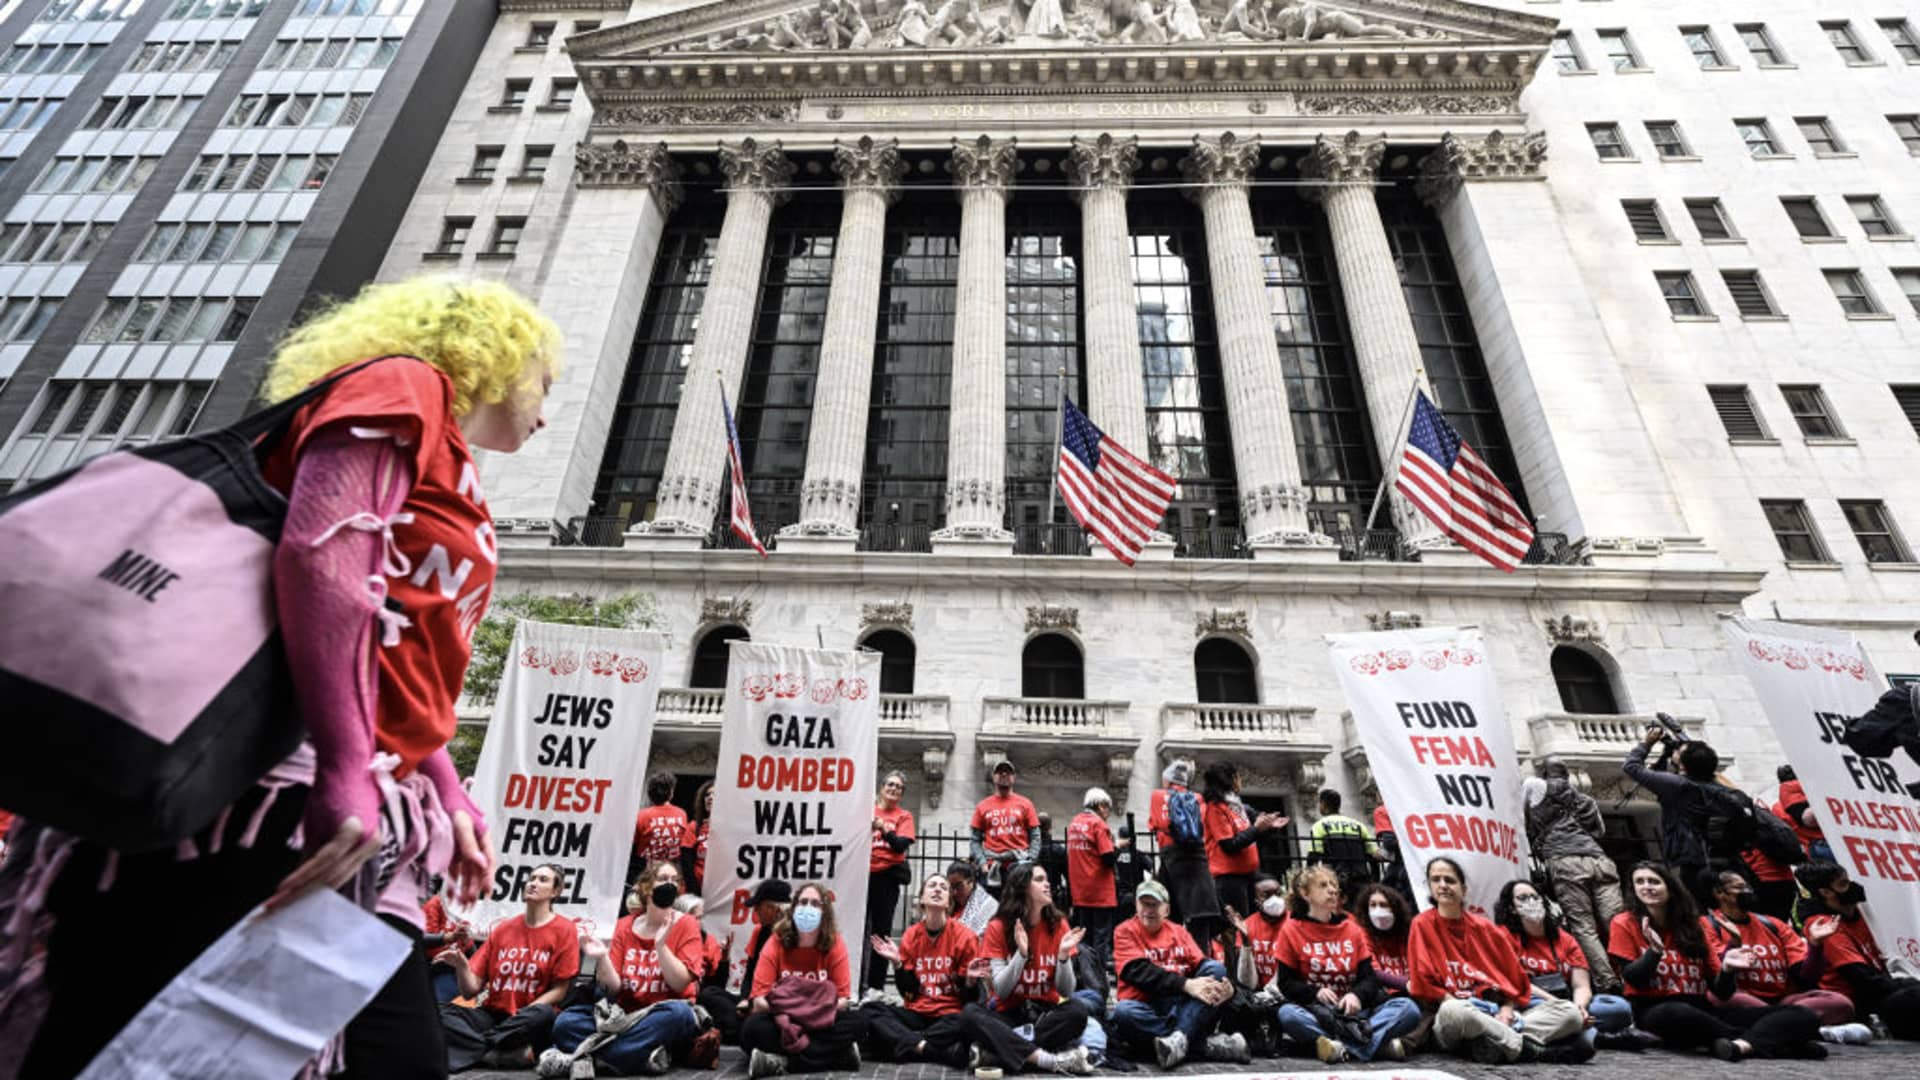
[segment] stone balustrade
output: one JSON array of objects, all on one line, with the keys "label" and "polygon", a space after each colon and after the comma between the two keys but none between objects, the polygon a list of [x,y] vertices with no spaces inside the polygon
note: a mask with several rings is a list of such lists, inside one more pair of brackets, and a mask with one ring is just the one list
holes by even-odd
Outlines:
[{"label": "stone balustrade", "polygon": [[1039,698],[1003,698],[989,697],[983,699],[983,733],[1029,734],[1055,734],[1066,737],[1123,733],[1131,738],[1132,732],[1127,720],[1128,702]]},{"label": "stone balustrade", "polygon": [[1313,724],[1314,709],[1304,706],[1207,703],[1168,703],[1161,709],[1161,728],[1165,739],[1173,740],[1240,741],[1269,743],[1316,739],[1318,734]]}]

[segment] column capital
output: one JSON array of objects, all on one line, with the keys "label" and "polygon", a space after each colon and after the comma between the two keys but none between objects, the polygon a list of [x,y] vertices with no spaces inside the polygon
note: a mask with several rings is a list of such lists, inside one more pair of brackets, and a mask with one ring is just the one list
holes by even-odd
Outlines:
[{"label": "column capital", "polygon": [[1191,183],[1205,186],[1187,188],[1186,197],[1197,200],[1211,188],[1228,186],[1243,187],[1259,165],[1260,141],[1258,137],[1242,138],[1229,131],[1214,139],[1196,135],[1193,140],[1194,148],[1180,163],[1181,174]]},{"label": "column capital", "polygon": [[1072,138],[1066,166],[1069,177],[1081,188],[1126,190],[1137,165],[1138,139],[1133,137],[1116,138],[1106,132],[1092,139],[1076,136]]},{"label": "column capital", "polygon": [[872,190],[884,196],[890,203],[898,198],[900,182],[909,169],[898,153],[898,139],[877,141],[868,135],[852,143],[834,142],[833,168],[842,179],[845,191]]},{"label": "column capital", "polygon": [[[1326,185],[1371,183],[1376,176],[1386,148],[1385,136],[1370,138],[1363,136],[1356,130],[1339,137],[1319,136],[1303,162],[1303,172],[1308,178],[1321,180]],[[1325,186],[1306,188],[1307,197],[1316,197],[1325,192]]]},{"label": "column capital", "polygon": [[1462,139],[1450,133],[1443,135],[1439,146],[1421,161],[1420,176],[1416,189],[1422,200],[1432,206],[1440,206],[1452,198],[1466,180],[1544,180],[1543,167],[1548,152],[1545,132],[1523,132],[1517,136],[1510,136],[1496,130],[1484,137]]},{"label": "column capital", "polygon": [[761,191],[772,195],[776,202],[784,201],[788,194],[786,188],[794,173],[793,163],[784,153],[780,141],[767,145],[749,137],[736,144],[719,143],[720,166],[728,181],[730,190],[748,189]]},{"label": "column capital", "polygon": [[579,142],[575,148],[575,175],[580,187],[648,187],[664,211],[671,212],[681,201],[680,171],[664,143],[646,144],[630,144],[621,139],[610,143]]},{"label": "column capital", "polygon": [[970,143],[954,137],[950,166],[950,170],[956,182],[964,189],[991,189],[1002,190],[1011,182],[1015,169],[1016,140],[1010,138],[996,141],[986,135],[982,135]]}]

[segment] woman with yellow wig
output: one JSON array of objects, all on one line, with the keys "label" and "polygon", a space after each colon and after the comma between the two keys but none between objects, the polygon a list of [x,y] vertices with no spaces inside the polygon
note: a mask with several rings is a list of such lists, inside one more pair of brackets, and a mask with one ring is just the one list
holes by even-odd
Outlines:
[{"label": "woman with yellow wig", "polygon": [[[339,889],[417,941],[430,878],[444,874],[457,900],[471,903],[488,883],[494,861],[484,819],[465,793],[447,751],[474,631],[489,601],[498,553],[471,447],[512,454],[543,425],[542,407],[557,366],[559,331],[525,299],[499,283],[425,277],[368,287],[289,332],[268,368],[262,397],[282,401],[321,379],[335,379],[264,452],[262,473],[289,501],[272,571],[279,625],[308,737],[303,747],[179,852],[108,854],[106,873],[63,873],[49,894],[48,1008],[22,1075],[61,1075],[86,1062],[186,964],[258,904],[280,907],[317,888]],[[418,948],[322,1059],[321,1070],[384,1077],[445,1076],[447,1063],[425,956]],[[159,897],[165,920],[132,942],[108,930]]]}]

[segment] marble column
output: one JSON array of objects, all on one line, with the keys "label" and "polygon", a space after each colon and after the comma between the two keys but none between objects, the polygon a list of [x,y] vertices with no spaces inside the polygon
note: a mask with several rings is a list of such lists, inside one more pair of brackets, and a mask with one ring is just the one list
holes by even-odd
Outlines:
[{"label": "marble column", "polygon": [[834,145],[834,168],[843,180],[843,210],[836,240],[802,492],[801,521],[780,531],[783,545],[851,550],[856,536],[882,278],[887,207],[899,196],[899,183],[908,168],[898,153],[897,140],[878,142],[864,136],[855,143]]},{"label": "marble column", "polygon": [[1137,139],[1100,134],[1096,139],[1073,138],[1066,167],[1082,212],[1081,284],[1083,299],[1089,418],[1105,433],[1144,461],[1149,456],[1144,379],[1127,214],[1127,194],[1137,157]]},{"label": "marble column", "polygon": [[719,162],[727,181],[727,205],[691,351],[659,492],[657,512],[645,535],[701,539],[712,530],[721,492],[727,454],[720,391],[724,383],[729,401],[736,404],[750,342],[770,221],[775,207],[784,200],[794,168],[777,141],[769,145],[748,138],[735,145],[720,145]]},{"label": "marble column", "polygon": [[518,455],[480,454],[482,478],[502,544],[550,545],[552,524],[587,515],[665,222],[681,200],[678,171],[664,144],[582,143],[576,148],[573,175],[578,188],[565,213],[549,275],[537,300],[562,330],[564,364],[548,397],[548,427]]},{"label": "marble column", "polygon": [[[1408,421],[1406,409],[1416,378],[1426,387],[1421,355],[1394,258],[1372,187],[1387,144],[1384,137],[1368,139],[1354,131],[1340,137],[1319,136],[1304,164],[1305,174],[1322,182],[1306,192],[1321,202],[1327,216],[1357,361],[1385,484],[1390,486],[1398,463],[1395,459]],[[1402,542],[1417,548],[1447,548],[1452,542],[1410,504],[1389,492],[1386,499]]]},{"label": "marble column", "polygon": [[1249,545],[1259,549],[1276,545],[1322,549],[1333,557],[1332,540],[1311,531],[1285,380],[1250,206],[1248,180],[1260,162],[1259,138],[1245,139],[1228,132],[1216,139],[1195,136],[1193,152],[1180,165],[1190,184],[1186,194],[1200,206],[1205,223],[1216,330],[1238,479],[1242,521]]},{"label": "marble column", "polygon": [[951,376],[946,525],[934,534],[936,550],[969,550],[987,546],[1006,552],[1012,535],[1005,527],[1006,416],[1005,403],[1006,238],[1005,209],[1015,165],[1014,140],[994,140],[984,135],[969,143],[955,138],[950,169],[962,206]]}]

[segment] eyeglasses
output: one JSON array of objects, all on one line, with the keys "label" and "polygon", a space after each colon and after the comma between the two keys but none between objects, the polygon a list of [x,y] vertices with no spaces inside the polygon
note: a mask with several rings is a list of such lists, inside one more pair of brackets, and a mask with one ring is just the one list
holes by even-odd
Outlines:
[{"label": "eyeglasses", "polygon": [[792,905],[794,907],[824,908],[824,902],[816,898],[795,900]]}]

